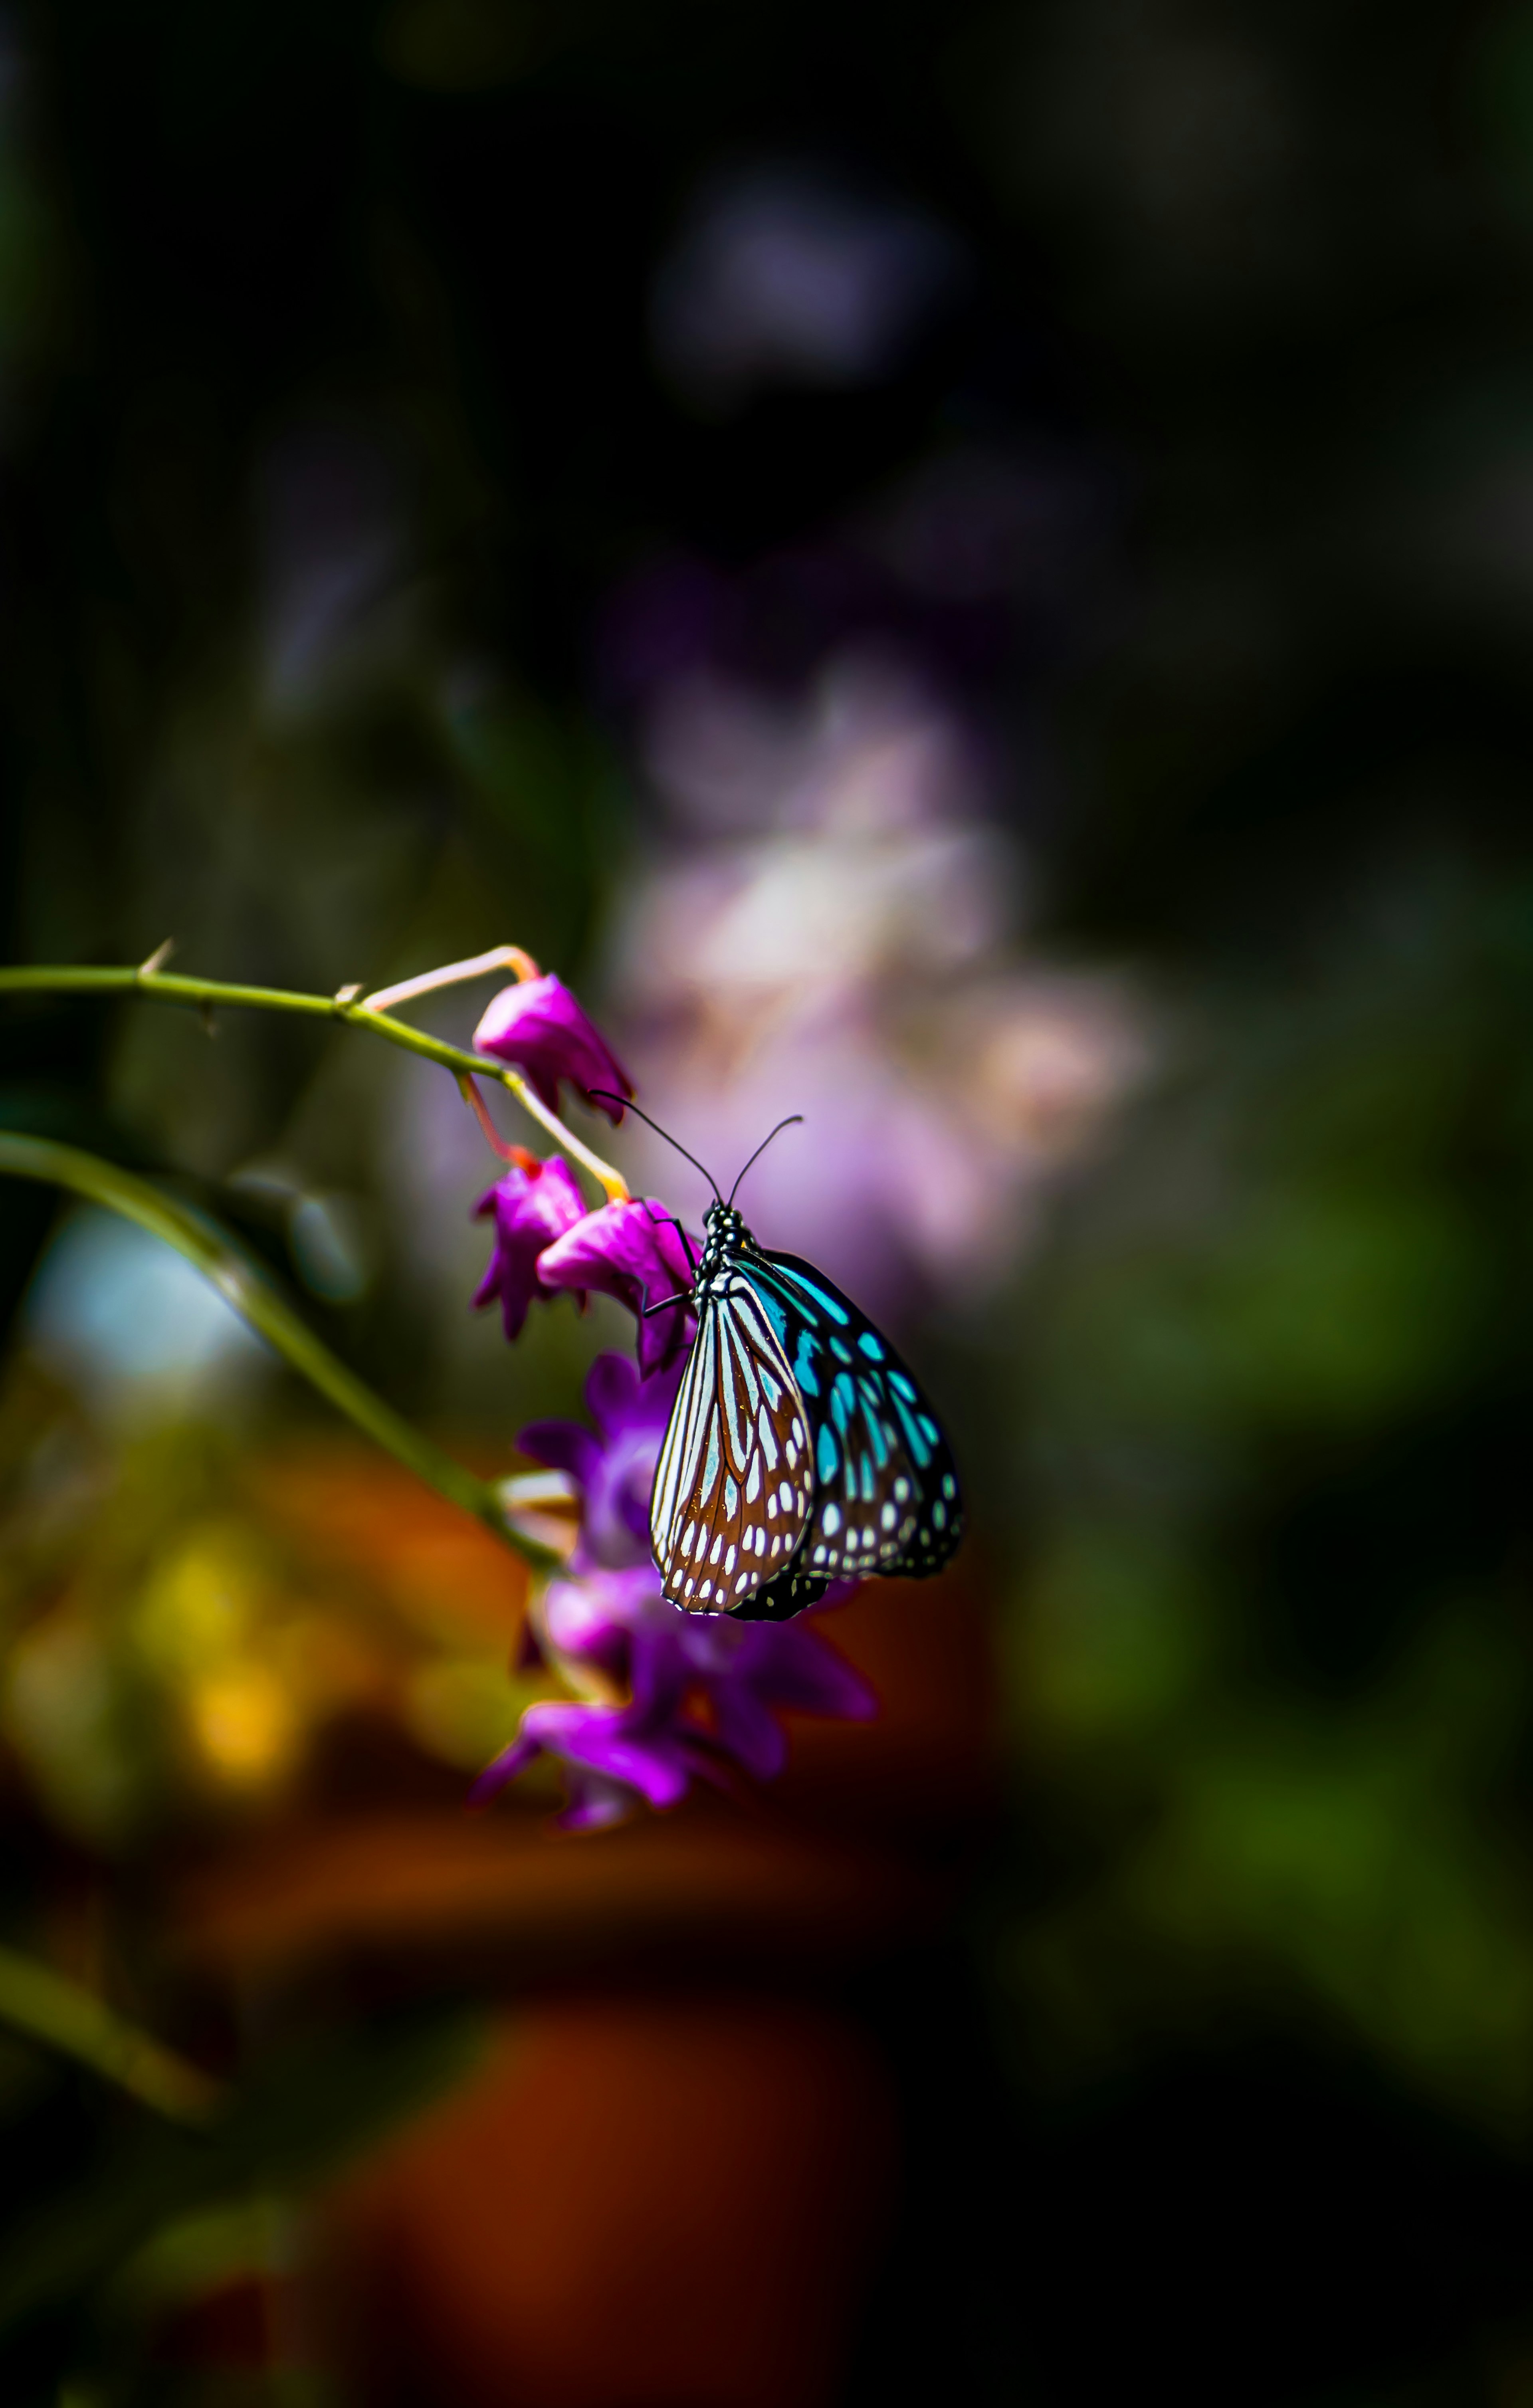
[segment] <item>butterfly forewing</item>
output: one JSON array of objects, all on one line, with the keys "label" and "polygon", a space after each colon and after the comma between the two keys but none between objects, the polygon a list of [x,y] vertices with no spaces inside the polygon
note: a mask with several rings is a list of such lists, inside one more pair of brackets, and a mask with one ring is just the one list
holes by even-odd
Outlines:
[{"label": "butterfly forewing", "polygon": [[651,1504],[651,1539],[667,1598],[689,1611],[730,1611],[746,1604],[798,1554],[815,1502],[810,1435],[803,1405],[770,1314],[747,1279],[733,1268],[699,1302],[697,1333],[658,1461]]},{"label": "butterfly forewing", "polygon": [[963,1506],[953,1455],[924,1394],[887,1340],[824,1276],[798,1258],[752,1248],[742,1253],[740,1265],[771,1318],[782,1354],[800,1392],[811,1433],[817,1501],[794,1570],[800,1579],[833,1579],[875,1572],[924,1576],[948,1562],[963,1531]]}]

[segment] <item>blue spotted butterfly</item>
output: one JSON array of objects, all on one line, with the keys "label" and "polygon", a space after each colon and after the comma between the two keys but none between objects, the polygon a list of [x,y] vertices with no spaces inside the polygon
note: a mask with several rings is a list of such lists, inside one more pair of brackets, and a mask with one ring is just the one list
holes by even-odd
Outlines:
[{"label": "blue spotted butterfly", "polygon": [[921,1387],[887,1339],[818,1269],[795,1256],[760,1248],[732,1202],[715,1191],[690,1297],[698,1327],[659,1455],[650,1508],[652,1547],[667,1598],[686,1611],[780,1621],[815,1602],[834,1580],[873,1574],[925,1577],[947,1564],[963,1536],[964,1510],[953,1453]]}]

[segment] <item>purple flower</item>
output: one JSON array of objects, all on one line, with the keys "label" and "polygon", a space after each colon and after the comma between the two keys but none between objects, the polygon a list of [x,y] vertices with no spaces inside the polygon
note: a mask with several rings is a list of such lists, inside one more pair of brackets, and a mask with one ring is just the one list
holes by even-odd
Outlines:
[{"label": "purple flower", "polygon": [[609,1353],[598,1356],[588,1376],[584,1398],[597,1430],[571,1421],[551,1420],[534,1424],[518,1433],[518,1449],[534,1461],[570,1474],[582,1499],[581,1532],[569,1567],[574,1572],[623,1569],[650,1562],[649,1503],[659,1450],[680,1381],[680,1368],[645,1381],[626,1356]]},{"label": "purple flower", "polygon": [[[641,1378],[670,1368],[685,1351],[691,1333],[690,1294],[694,1274],[678,1229],[656,1199],[629,1199],[586,1214],[547,1249],[537,1263],[537,1276],[548,1289],[566,1287],[609,1295],[634,1312],[638,1320],[638,1359]],[[655,1303],[679,1296],[674,1311],[642,1318],[643,1303]]]},{"label": "purple flower", "polygon": [[[513,1340],[522,1331],[533,1297],[550,1297],[557,1291],[541,1277],[541,1258],[551,1244],[587,1215],[587,1208],[567,1165],[558,1155],[545,1161],[528,1155],[511,1166],[474,1207],[476,1216],[494,1215],[495,1236],[490,1263],[472,1301],[480,1309],[499,1297],[507,1338]],[[557,1288],[575,1286],[574,1281],[561,1280]]]},{"label": "purple flower", "polygon": [[870,1690],[802,1620],[786,1627],[681,1613],[665,1599],[648,1548],[648,1500],[656,1459],[681,1375],[644,1381],[625,1357],[606,1354],[593,1366],[585,1395],[596,1429],[560,1420],[536,1424],[519,1434],[523,1453],[570,1474],[581,1496],[583,1526],[566,1573],[551,1584],[538,1615],[541,1654],[586,1694],[579,1700],[546,1700],[528,1708],[516,1741],[484,1771],[471,1796],[481,1804],[540,1755],[557,1758],[566,1774],[566,1828],[595,1828],[626,1818],[642,1803],[661,1809],[678,1802],[696,1776],[718,1781],[731,1765],[763,1780],[781,1770],[786,1744],[776,1714],[784,1708],[864,1718],[876,1709]]},{"label": "purple flower", "polygon": [[[474,1047],[520,1068],[548,1110],[557,1111],[559,1082],[567,1081],[591,1102],[592,1088],[614,1089],[630,1097],[634,1092],[632,1081],[569,990],[552,973],[502,989],[492,1000],[474,1033]],[[623,1105],[602,1100],[599,1107],[615,1125],[623,1118]]]},{"label": "purple flower", "polygon": [[526,1710],[517,1740],[488,1767],[471,1791],[471,1803],[483,1803],[541,1754],[562,1762],[567,1780],[566,1828],[592,1828],[622,1819],[643,1802],[659,1809],[678,1803],[695,1776],[716,1779],[731,1764],[760,1780],[781,1770],[787,1744],[776,1714],[785,1709],[856,1718],[870,1717],[877,1703],[866,1682],[810,1629],[681,1613],[665,1599],[653,1569],[645,1565],[552,1582],[542,1611],[550,1653],[610,1688],[627,1688],[626,1703],[541,1702]]}]

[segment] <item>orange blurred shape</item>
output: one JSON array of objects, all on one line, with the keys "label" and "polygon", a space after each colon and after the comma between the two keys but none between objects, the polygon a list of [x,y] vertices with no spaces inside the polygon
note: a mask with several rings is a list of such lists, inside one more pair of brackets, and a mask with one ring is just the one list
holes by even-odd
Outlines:
[{"label": "orange blurred shape", "polygon": [[927,1580],[869,1579],[842,1608],[811,1618],[813,1627],[867,1678],[879,1700],[879,1714],[868,1724],[794,1715],[790,1762],[782,1795],[805,1800],[834,1789],[841,1810],[908,1823],[982,1816],[993,1800],[999,1743],[997,1685],[992,1652],[987,1567],[971,1551],[942,1573]]},{"label": "orange blurred shape", "polygon": [[723,1994],[710,2000],[578,2000],[540,2005],[504,2030],[482,2074],[354,2179],[335,2203],[333,2227],[350,2324],[339,2351],[367,2408],[817,2408],[835,2398],[871,2259],[884,2233],[895,2171],[895,2108],[888,2078],[871,2044],[834,2013],[780,2001]]},{"label": "orange blurred shape", "polygon": [[360,1578],[408,1621],[440,1638],[510,1640],[520,1627],[528,1588],[526,1567],[472,1518],[381,1456],[372,1456],[343,1440],[326,1446],[309,1440],[300,1448],[262,1457],[249,1475],[256,1502],[304,1545],[322,1566]]}]

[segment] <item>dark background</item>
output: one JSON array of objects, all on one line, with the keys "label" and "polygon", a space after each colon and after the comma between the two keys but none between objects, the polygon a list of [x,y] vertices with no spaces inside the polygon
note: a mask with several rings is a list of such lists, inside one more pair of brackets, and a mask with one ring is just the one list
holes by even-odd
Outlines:
[{"label": "dark background", "polygon": [[[1533,10],[1104,0],[975,7],[466,0],[108,7],[76,3],[7,16],[0,92],[0,952],[8,961],[138,961],[171,932],[202,973],[331,992],[511,937],[593,994],[662,813],[638,765],[641,674],[623,599],[658,559],[712,577],[711,657],[788,696],[851,635],[897,641],[987,749],[995,818],[1027,866],[1029,949],[1125,978],[1149,1065],[987,1305],[934,1283],[905,1304],[972,1472],[999,1742],[984,1799],[928,1842],[955,1873],[942,1928],[849,1973],[842,2003],[893,2067],[907,2156],[900,2208],[862,2309],[844,2394],[1104,2404],[1130,2388],[1209,2403],[1521,2403],[1533,2393],[1533,1927],[1529,1921],[1529,1437],[1533,1423]],[[0,1020],[0,1116],[189,1180],[280,1261],[280,1236],[229,1176],[279,1143],[327,1040],[285,1026],[36,1003]],[[769,366],[718,382],[666,337],[656,292],[708,196],[763,165],[938,228],[944,270],[901,336],[843,376]],[[394,1232],[389,1274],[323,1326],[400,1403],[461,1430],[505,1429],[541,1378],[569,1405],[582,1358],[561,1338],[510,1390],[455,1366]],[[927,461],[996,461],[1028,500],[1003,572],[913,591],[872,568],[848,530]],[[1,2180],[19,2231],[38,2192],[105,2147],[92,2094],[31,2093]],[[13,1775],[16,1934],[92,1851]],[[374,1088],[333,1115],[315,1177],[365,1197],[389,1186]],[[14,2395],[72,2403],[79,2300],[18,2340]],[[54,1220],[48,1197],[0,1194],[0,1291],[17,1312]],[[4,1600],[11,1634],[37,1605],[20,1578]]]}]

